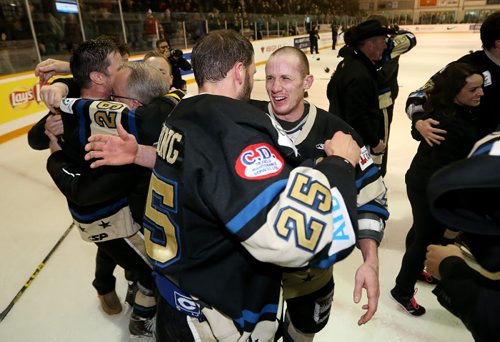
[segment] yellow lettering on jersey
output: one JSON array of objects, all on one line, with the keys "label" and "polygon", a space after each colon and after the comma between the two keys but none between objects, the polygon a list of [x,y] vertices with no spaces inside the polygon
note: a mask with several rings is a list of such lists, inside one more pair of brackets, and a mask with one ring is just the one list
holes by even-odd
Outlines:
[{"label": "yellow lettering on jersey", "polygon": [[175,147],[176,143],[181,142],[183,137],[181,133],[176,132],[169,128],[164,126],[159,138],[157,149],[158,156],[165,160],[168,164],[174,164],[179,156],[179,151]]},{"label": "yellow lettering on jersey", "polygon": [[311,178],[303,174],[297,174],[297,177],[293,187],[290,192],[290,196],[295,199],[302,203],[306,204],[324,213],[331,211],[331,195],[329,189],[323,185],[315,181],[311,183]]},{"label": "yellow lettering on jersey", "polygon": [[[159,263],[164,264],[177,256],[179,248],[177,237],[176,227],[170,218],[169,212],[177,209],[175,203],[175,188],[172,184],[159,180],[153,172],[151,177],[145,214],[146,220],[150,220],[155,223],[156,229],[152,232],[146,223],[145,227],[149,229],[144,229],[144,237],[147,254],[152,259]],[[166,244],[155,243],[151,233],[161,236]]]},{"label": "yellow lettering on jersey", "polygon": [[307,226],[305,215],[293,208],[288,208],[282,211],[276,224],[278,234],[285,238],[289,236],[290,232],[294,232],[297,245],[310,251],[315,251],[325,224],[312,220]]},{"label": "yellow lettering on jersey", "polygon": [[98,101],[96,107],[98,109],[109,110],[113,111],[117,111],[124,108],[125,105],[121,103],[116,102]]},{"label": "yellow lettering on jersey", "polygon": [[100,110],[95,112],[94,117],[94,122],[101,127],[104,127],[116,129],[117,125],[116,120],[117,114],[116,112],[112,112],[102,111]]},{"label": "yellow lettering on jersey", "polygon": [[318,211],[327,215],[332,209],[332,199],[330,190],[325,186],[316,181],[312,181],[311,178],[303,174],[297,173],[288,195],[294,200],[309,208],[304,210],[299,207],[288,207],[280,212],[275,225],[278,235],[284,239],[289,240],[292,232],[294,234],[297,245],[302,248],[312,252],[316,250],[323,231],[327,224],[311,218],[308,223],[307,214],[308,210]]}]

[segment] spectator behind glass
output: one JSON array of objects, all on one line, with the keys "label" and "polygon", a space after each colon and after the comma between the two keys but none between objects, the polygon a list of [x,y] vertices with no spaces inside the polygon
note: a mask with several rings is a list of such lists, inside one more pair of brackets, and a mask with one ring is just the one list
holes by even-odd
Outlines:
[{"label": "spectator behind glass", "polygon": [[159,39],[156,43],[156,51],[162,55],[167,59],[171,66],[171,72],[173,77],[172,86],[177,89],[182,90],[184,93],[187,92],[187,85],[186,81],[182,79],[181,70],[186,71],[193,69],[191,65],[183,56],[183,51],[179,49],[175,49],[171,50],[168,42],[164,39]]},{"label": "spectator behind glass", "polygon": [[183,56],[183,50],[176,49],[171,51],[170,57],[168,59],[172,67],[172,71],[173,81],[172,86],[183,91],[183,92],[187,92],[187,85],[186,81],[182,79],[181,70],[186,71],[193,69],[191,65]]},{"label": "spectator behind glass", "polygon": [[163,27],[155,17],[151,9],[148,9],[145,15],[144,20],[144,33],[145,39],[149,44],[150,48],[154,48],[156,45],[156,41],[162,37],[163,37]]},{"label": "spectator behind glass", "polygon": [[170,52],[171,54],[169,43],[163,38],[162,38],[156,41],[156,51],[161,54],[167,59],[170,57]]}]

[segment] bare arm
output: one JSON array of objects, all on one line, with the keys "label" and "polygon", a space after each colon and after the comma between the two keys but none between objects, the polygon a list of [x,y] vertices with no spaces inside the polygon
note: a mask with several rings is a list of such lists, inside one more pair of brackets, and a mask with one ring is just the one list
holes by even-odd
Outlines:
[{"label": "bare arm", "polygon": [[48,59],[42,62],[41,62],[36,66],[35,71],[35,76],[39,77],[41,83],[45,83],[52,77],[56,75],[69,75],[71,72],[69,62],[53,59]]},{"label": "bare arm", "polygon": [[51,85],[46,85],[41,88],[40,95],[41,98],[51,112],[55,113],[57,109],[60,105],[61,100],[67,96],[69,89],[67,85],[63,83],[54,83]]},{"label": "bare arm", "polygon": [[[98,159],[91,164],[91,168],[94,168],[105,165],[122,165],[134,163],[143,167],[153,168],[156,158],[156,151],[154,147],[138,144],[134,136],[126,132],[122,125],[118,125],[117,130],[119,136],[103,135],[99,134],[91,136],[88,143],[84,148],[88,152],[85,156],[85,160]],[[352,137],[339,131],[329,140],[325,141],[325,151],[327,155],[340,157],[346,160],[354,166],[358,163],[360,156],[360,149],[358,145]]]},{"label": "bare arm", "polygon": [[89,142],[84,148],[88,152],[85,156],[85,160],[98,159],[91,164],[91,168],[95,168],[106,165],[124,165],[133,163],[144,167],[153,168],[156,160],[156,149],[152,146],[138,144],[134,136],[130,134],[119,124],[117,128],[118,136],[106,135],[101,134],[93,135],[89,138]]},{"label": "bare arm", "polygon": [[362,289],[364,288],[367,294],[368,304],[364,304],[362,308],[367,310],[358,321],[358,325],[362,325],[368,322],[373,316],[377,310],[380,293],[379,280],[379,273],[378,250],[377,241],[370,239],[359,239],[359,244],[363,257],[364,262],[358,269],[355,276],[354,300],[355,304],[360,302],[362,295]]}]

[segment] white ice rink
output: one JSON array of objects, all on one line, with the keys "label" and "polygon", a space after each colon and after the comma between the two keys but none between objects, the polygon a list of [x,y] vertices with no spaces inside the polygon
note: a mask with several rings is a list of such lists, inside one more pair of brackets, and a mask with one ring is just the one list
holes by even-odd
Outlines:
[{"label": "white ice rink", "polygon": [[[333,310],[327,327],[317,336],[316,341],[347,341],[351,342],[384,341],[424,342],[443,341],[466,342],[474,341],[460,321],[441,307],[431,292],[432,286],[418,283],[417,301],[427,308],[427,314],[417,318],[404,313],[389,296],[404,250],[404,239],[411,222],[411,214],[405,190],[404,176],[417,145],[410,137],[410,122],[403,110],[408,93],[422,85],[434,72],[471,50],[481,49],[479,34],[443,34],[417,34],[418,44],[414,49],[401,57],[399,78],[400,92],[396,105],[391,132],[388,173],[386,179],[391,217],[387,224],[385,239],[379,248],[381,292],[377,314],[368,324],[358,327],[356,322],[363,313],[360,304],[353,304],[352,297],[354,273],[362,260],[358,251],[335,266],[335,292]],[[0,325],[0,342],[61,341],[68,342],[129,341],[128,318],[131,310],[126,306],[121,314],[109,316],[102,311],[92,284],[96,246],[82,241],[76,229],[72,230]],[[65,200],[53,184],[44,167],[48,152],[31,150],[24,135],[0,145],[0,173],[2,194],[0,198],[0,312],[8,305],[71,223]],[[307,100],[327,110],[326,85],[339,60],[336,56],[338,50],[321,50],[319,62],[309,57],[315,80]],[[264,67],[260,66],[255,77],[254,98],[267,99],[264,81]],[[126,290],[122,269],[116,268],[117,293],[123,300]],[[190,85],[189,92],[196,93],[195,85]],[[323,71],[326,66],[330,68],[330,74]]]}]

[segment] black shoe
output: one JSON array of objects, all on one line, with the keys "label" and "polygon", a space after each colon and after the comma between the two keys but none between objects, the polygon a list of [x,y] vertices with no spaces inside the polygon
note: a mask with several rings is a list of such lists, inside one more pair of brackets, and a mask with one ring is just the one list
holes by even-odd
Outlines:
[{"label": "black shoe", "polygon": [[419,305],[416,301],[414,297],[415,296],[410,297],[400,296],[394,288],[390,292],[393,299],[408,313],[414,316],[419,316],[424,315],[426,311],[424,307]]},{"label": "black shoe", "polygon": [[132,282],[129,282],[128,285],[127,292],[125,300],[126,304],[127,303],[132,307],[134,306],[135,300],[135,296],[138,290],[138,286],[136,281]]},{"label": "black shoe", "polygon": [[155,330],[155,317],[149,318],[141,317],[133,313],[132,313],[130,318],[129,325],[129,331],[132,336],[137,337],[152,337]]},{"label": "black shoe", "polygon": [[434,285],[439,283],[439,280],[435,278],[429,273],[424,270],[418,275],[417,280],[420,281],[424,282],[428,284],[434,284]]}]

